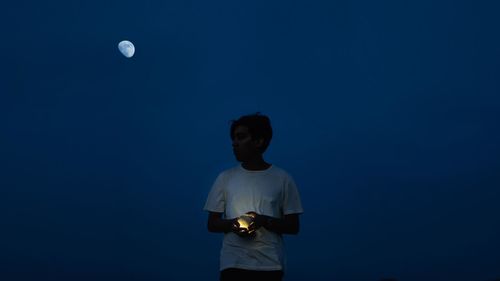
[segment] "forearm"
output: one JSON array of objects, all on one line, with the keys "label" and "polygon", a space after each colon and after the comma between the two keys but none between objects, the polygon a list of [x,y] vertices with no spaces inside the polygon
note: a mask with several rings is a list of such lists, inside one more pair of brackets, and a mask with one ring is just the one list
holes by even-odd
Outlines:
[{"label": "forearm", "polygon": [[231,231],[232,230],[232,226],[234,222],[234,219],[226,219],[218,218],[216,219],[210,220],[208,223],[208,230],[211,232],[221,232],[226,233]]},{"label": "forearm", "polygon": [[291,220],[289,219],[277,218],[266,216],[265,215],[266,221],[263,226],[268,230],[279,234],[297,234],[299,231],[299,226],[298,221]]}]

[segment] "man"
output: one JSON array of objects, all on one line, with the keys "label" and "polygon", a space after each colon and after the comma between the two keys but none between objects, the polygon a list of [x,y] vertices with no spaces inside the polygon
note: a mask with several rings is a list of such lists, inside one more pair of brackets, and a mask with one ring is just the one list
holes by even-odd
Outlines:
[{"label": "man", "polygon": [[243,116],[232,123],[230,131],[234,155],[240,164],[219,174],[208,196],[204,209],[209,212],[208,221],[208,231],[225,233],[220,258],[220,281],[245,280],[282,280],[285,263],[282,234],[297,234],[299,230],[299,214],[303,212],[299,194],[294,181],[290,175],[284,170],[266,162],[263,157],[272,137],[272,130],[269,117],[257,113],[252,115]]}]

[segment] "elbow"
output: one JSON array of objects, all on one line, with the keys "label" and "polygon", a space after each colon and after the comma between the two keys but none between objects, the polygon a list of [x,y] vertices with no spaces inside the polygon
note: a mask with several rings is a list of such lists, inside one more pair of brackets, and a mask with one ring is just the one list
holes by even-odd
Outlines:
[{"label": "elbow", "polygon": [[300,227],[299,223],[297,222],[292,224],[289,230],[289,234],[293,235],[297,235],[299,233]]},{"label": "elbow", "polygon": [[222,231],[221,226],[216,223],[212,221],[207,224],[207,228],[208,232],[215,233],[223,232]]},{"label": "elbow", "polygon": [[208,222],[210,223],[207,223],[207,228],[208,232],[216,232],[214,227],[212,223]]},{"label": "elbow", "polygon": [[289,215],[285,216],[283,227],[283,233],[294,235],[296,235],[298,234],[300,229],[300,225],[298,215]]},{"label": "elbow", "polygon": [[299,227],[293,226],[289,226],[286,228],[282,229],[281,233],[284,234],[293,235],[297,235],[299,232]]}]

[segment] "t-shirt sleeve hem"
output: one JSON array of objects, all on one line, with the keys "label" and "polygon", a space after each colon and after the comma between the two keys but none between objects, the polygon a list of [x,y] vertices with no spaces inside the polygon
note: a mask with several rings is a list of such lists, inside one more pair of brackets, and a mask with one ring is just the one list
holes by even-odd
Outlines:
[{"label": "t-shirt sleeve hem", "polygon": [[209,212],[224,213],[224,210],[222,209],[206,208],[203,208],[203,210]]},{"label": "t-shirt sleeve hem", "polygon": [[281,265],[269,266],[254,266],[244,265],[235,263],[233,264],[227,264],[222,266],[221,264],[220,269],[220,271],[230,268],[236,268],[248,270],[264,271],[283,270],[283,268]]},{"label": "t-shirt sleeve hem", "polygon": [[297,214],[302,214],[303,212],[303,210],[287,210],[283,212],[284,215]]}]

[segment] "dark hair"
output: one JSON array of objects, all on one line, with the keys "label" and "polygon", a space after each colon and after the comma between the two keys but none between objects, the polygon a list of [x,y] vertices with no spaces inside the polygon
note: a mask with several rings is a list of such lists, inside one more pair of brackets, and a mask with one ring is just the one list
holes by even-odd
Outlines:
[{"label": "dark hair", "polygon": [[265,115],[260,114],[260,112],[256,112],[258,113],[242,116],[236,120],[231,120],[230,136],[232,140],[234,137],[234,131],[237,126],[243,126],[247,127],[251,136],[252,140],[263,138],[264,142],[260,152],[264,153],[269,145],[273,135],[270,119]]}]

